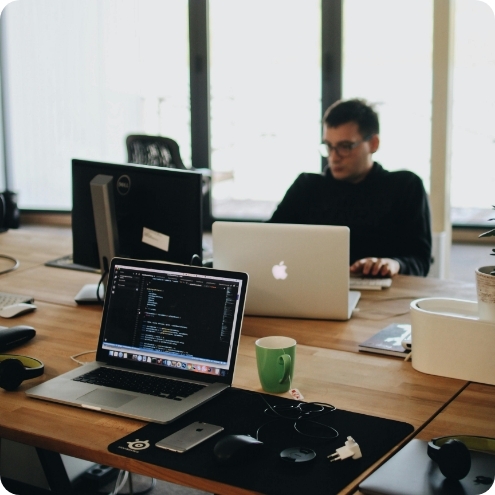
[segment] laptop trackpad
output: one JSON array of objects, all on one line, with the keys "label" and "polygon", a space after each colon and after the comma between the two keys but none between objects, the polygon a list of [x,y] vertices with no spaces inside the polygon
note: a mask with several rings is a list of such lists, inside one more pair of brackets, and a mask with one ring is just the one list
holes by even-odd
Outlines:
[{"label": "laptop trackpad", "polygon": [[93,391],[81,396],[76,399],[85,403],[117,408],[136,398],[136,396],[105,390],[97,389]]}]

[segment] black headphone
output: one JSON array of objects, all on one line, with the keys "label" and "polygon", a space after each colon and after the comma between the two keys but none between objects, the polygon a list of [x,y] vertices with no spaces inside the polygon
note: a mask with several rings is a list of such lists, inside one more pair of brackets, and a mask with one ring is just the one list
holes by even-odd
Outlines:
[{"label": "black headphone", "polygon": [[458,436],[448,436],[433,438],[428,444],[427,452],[429,457],[437,464],[442,474],[449,480],[459,480],[464,478],[469,473],[471,466],[471,456],[469,450],[473,450],[491,453],[495,453],[495,438],[465,435]]},{"label": "black headphone", "polygon": [[11,228],[18,228],[20,223],[20,213],[17,204],[17,196],[14,192],[6,190],[6,191],[0,193],[0,232],[4,232]]},{"label": "black headphone", "polygon": [[0,354],[0,387],[8,391],[12,391],[18,388],[21,383],[25,380],[34,378],[40,376],[44,373],[44,366],[42,362],[37,359],[31,357],[19,355]]}]

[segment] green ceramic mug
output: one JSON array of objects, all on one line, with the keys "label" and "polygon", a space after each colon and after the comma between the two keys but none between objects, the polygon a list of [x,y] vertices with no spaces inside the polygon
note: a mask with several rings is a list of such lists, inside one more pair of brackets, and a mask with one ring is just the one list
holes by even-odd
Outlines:
[{"label": "green ceramic mug", "polygon": [[255,343],[258,373],[263,390],[272,393],[282,393],[288,391],[291,386],[294,374],[294,370],[296,346],[296,341],[292,338],[280,336],[271,336],[258,339]]}]

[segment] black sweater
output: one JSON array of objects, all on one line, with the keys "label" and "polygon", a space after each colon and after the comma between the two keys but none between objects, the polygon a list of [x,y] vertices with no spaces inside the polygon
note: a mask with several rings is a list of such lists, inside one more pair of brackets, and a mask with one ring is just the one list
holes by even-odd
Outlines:
[{"label": "black sweater", "polygon": [[400,274],[420,275],[427,276],[431,261],[431,232],[429,202],[422,181],[417,175],[409,171],[399,171],[389,172],[375,162],[372,169],[363,181],[356,184],[334,179],[328,169],[322,174],[302,173],[291,186],[269,221],[275,223],[286,223],[348,226],[350,230],[350,263],[365,257],[394,258],[400,263]]}]

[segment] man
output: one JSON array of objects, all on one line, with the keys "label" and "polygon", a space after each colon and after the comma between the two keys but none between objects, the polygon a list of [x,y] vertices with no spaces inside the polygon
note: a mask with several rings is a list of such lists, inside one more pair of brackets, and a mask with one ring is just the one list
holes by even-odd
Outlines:
[{"label": "man", "polygon": [[350,272],[367,276],[393,276],[398,273],[427,276],[431,261],[431,232],[429,203],[422,181],[417,175],[409,171],[389,172],[372,159],[379,146],[379,122],[377,112],[363,100],[352,99],[334,103],[325,112],[323,120],[323,155],[328,157],[328,164],[322,174],[302,173],[291,186],[269,221],[279,223],[342,225],[350,227]]}]

